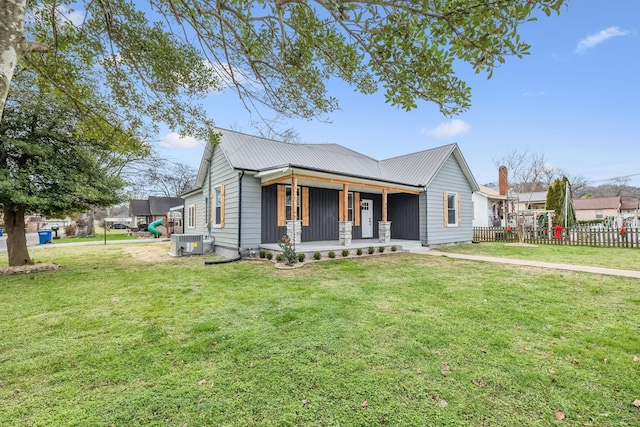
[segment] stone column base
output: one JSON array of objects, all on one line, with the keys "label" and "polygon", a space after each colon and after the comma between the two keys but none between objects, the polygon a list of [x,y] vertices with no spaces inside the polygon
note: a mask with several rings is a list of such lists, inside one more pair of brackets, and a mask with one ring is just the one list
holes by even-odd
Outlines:
[{"label": "stone column base", "polygon": [[379,221],[379,242],[382,243],[389,243],[391,240],[391,221]]},{"label": "stone column base", "polygon": [[292,244],[296,245],[300,245],[301,241],[302,225],[302,220],[286,220],[286,232],[287,236],[291,239]]},{"label": "stone column base", "polygon": [[352,221],[339,221],[339,239],[340,245],[345,246],[351,245],[352,239]]}]

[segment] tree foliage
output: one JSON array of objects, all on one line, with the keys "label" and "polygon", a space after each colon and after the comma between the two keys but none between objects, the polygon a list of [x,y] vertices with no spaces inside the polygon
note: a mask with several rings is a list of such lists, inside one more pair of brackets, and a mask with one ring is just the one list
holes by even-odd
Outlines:
[{"label": "tree foliage", "polygon": [[553,222],[554,225],[561,225],[564,227],[570,227],[576,224],[576,218],[575,211],[573,207],[573,198],[570,181],[565,175],[564,177],[555,179],[552,185],[550,185],[547,193],[546,208],[548,210],[552,210],[556,213]]},{"label": "tree foliage", "polygon": [[211,141],[215,140],[212,125],[199,106],[193,103],[194,98],[228,87],[234,88],[249,110],[267,107],[284,116],[319,117],[338,109],[338,100],[327,91],[327,82],[334,78],[341,79],[366,95],[383,88],[387,102],[408,110],[416,107],[419,100],[434,102],[446,116],[459,113],[470,107],[470,89],[456,74],[454,65],[460,61],[471,65],[475,72],[490,75],[510,56],[521,57],[529,53],[529,45],[520,39],[519,26],[543,13],[559,12],[565,0],[419,0],[389,1],[210,0],[134,2],[122,0],[105,0],[80,2],[41,0],[26,4],[26,0],[11,0],[0,22],[8,31],[0,37],[0,52],[4,52],[0,66],[0,108],[12,73],[11,66],[21,60],[62,91],[89,115],[96,112],[81,103],[86,91],[98,90],[118,108],[121,123],[132,129],[138,129],[149,123],[166,122],[170,128]]},{"label": "tree foliage", "polygon": [[112,142],[94,138],[93,132],[85,132],[87,126],[74,108],[54,93],[35,87],[29,73],[24,73],[15,82],[16,87],[8,101],[0,127],[0,201],[9,235],[8,249],[10,265],[30,263],[22,230],[25,214],[37,213],[44,216],[62,216],[94,206],[107,206],[120,200],[119,191],[124,184],[121,179],[106,172],[99,160],[113,152]]}]

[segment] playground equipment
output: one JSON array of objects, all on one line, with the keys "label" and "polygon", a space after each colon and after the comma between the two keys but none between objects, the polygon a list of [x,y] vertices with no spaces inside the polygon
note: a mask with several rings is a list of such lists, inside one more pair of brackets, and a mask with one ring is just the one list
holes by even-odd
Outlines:
[{"label": "playground equipment", "polygon": [[163,234],[155,227],[162,225],[163,221],[161,218],[160,220],[154,221],[148,225],[148,230],[150,234],[157,238],[161,236]]}]

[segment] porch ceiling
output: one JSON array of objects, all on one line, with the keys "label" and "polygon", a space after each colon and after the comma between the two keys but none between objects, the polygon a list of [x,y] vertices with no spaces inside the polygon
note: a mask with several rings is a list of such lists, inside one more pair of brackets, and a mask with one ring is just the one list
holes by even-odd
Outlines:
[{"label": "porch ceiling", "polygon": [[416,187],[384,182],[363,178],[347,177],[342,175],[338,175],[314,171],[290,169],[284,171],[281,169],[271,174],[265,175],[258,174],[261,180],[263,186],[271,185],[277,183],[291,185],[294,176],[296,177],[298,186],[312,187],[342,190],[344,184],[348,185],[349,191],[353,191],[376,194],[382,194],[386,188],[388,194],[400,193],[419,194],[422,190]]}]

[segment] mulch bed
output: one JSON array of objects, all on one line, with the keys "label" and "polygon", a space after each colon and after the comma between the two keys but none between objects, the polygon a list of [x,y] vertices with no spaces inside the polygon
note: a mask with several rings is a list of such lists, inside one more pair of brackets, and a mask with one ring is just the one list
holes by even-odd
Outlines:
[{"label": "mulch bed", "polygon": [[38,272],[49,271],[59,269],[61,266],[57,264],[37,263],[33,265],[29,265],[8,267],[0,269],[0,275],[28,274]]}]

